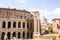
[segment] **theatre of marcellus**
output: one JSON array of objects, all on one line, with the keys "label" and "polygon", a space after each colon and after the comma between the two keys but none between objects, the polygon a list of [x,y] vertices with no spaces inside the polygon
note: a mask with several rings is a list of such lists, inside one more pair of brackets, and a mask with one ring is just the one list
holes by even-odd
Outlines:
[{"label": "theatre of marcellus", "polygon": [[[59,34],[49,34],[41,35],[40,30],[41,32],[41,28],[40,24],[41,26],[39,17],[40,16],[39,13],[40,15],[39,11],[35,10],[36,11],[31,12],[24,10],[15,9],[14,7],[14,9],[8,8],[0,8],[0,40],[59,40],[58,36],[59,38]],[[32,14],[31,15],[31,13],[32,13]]]}]

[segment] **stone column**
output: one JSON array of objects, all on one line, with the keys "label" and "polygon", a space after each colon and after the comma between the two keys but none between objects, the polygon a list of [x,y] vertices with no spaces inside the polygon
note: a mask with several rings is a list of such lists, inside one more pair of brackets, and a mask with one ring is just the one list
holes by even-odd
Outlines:
[{"label": "stone column", "polygon": [[1,40],[2,34],[0,31],[0,40]]},{"label": "stone column", "polygon": [[25,28],[27,31],[27,22],[25,22]]},{"label": "stone column", "polygon": [[21,30],[23,27],[23,22],[21,22]]},{"label": "stone column", "polygon": [[16,28],[18,28],[18,21],[16,21]]},{"label": "stone column", "polygon": [[16,38],[18,38],[18,32],[16,32]]},{"label": "stone column", "polygon": [[23,37],[23,32],[21,32],[21,40]]},{"label": "stone column", "polygon": [[2,21],[0,21],[0,28],[2,28]]},{"label": "stone column", "polygon": [[6,21],[6,28],[8,28],[8,21]]},{"label": "stone column", "polygon": [[38,31],[37,22],[37,14],[34,12],[33,11],[34,15],[34,35],[36,35]]},{"label": "stone column", "polygon": [[21,38],[23,38],[22,36],[23,34],[22,35],[23,31],[22,33],[23,29],[23,22],[21,22]]},{"label": "stone column", "polygon": [[11,21],[11,28],[13,28],[13,21]]},{"label": "stone column", "polygon": [[11,40],[13,37],[13,33],[11,31]]},{"label": "stone column", "polygon": [[40,29],[39,22],[39,18],[38,20],[38,33],[40,36]]},{"label": "stone column", "polygon": [[40,33],[39,29],[40,31],[39,24],[39,11],[35,11],[33,12],[34,14],[34,29],[33,40],[39,40],[37,39],[41,40],[39,39]]},{"label": "stone column", "polygon": [[26,30],[25,35],[26,40],[27,38],[27,22],[25,22],[25,28]]},{"label": "stone column", "polygon": [[25,39],[27,39],[27,32],[25,32]]},{"label": "stone column", "polygon": [[9,37],[7,37],[7,32],[5,32],[4,40],[5,40]]}]

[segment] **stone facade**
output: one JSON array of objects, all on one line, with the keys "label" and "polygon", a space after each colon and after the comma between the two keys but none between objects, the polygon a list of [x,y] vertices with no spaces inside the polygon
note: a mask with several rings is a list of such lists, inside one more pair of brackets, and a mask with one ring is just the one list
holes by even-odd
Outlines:
[{"label": "stone facade", "polygon": [[[0,40],[60,40],[60,30],[59,32],[60,28],[59,30],[60,26],[60,19],[55,19],[51,20],[53,21],[52,25],[54,34],[47,34],[43,35],[39,34],[41,33],[41,26],[42,28],[41,23],[39,17],[39,11],[34,11],[33,14],[35,15],[30,14],[32,13],[25,10],[14,9],[16,8],[13,9],[9,8],[0,8]],[[45,19],[44,23],[42,20],[42,24],[43,22],[46,26],[47,25],[47,21]],[[49,25],[49,27],[50,27],[50,26]]]},{"label": "stone facade", "polygon": [[45,34],[45,31],[48,30],[48,22],[47,18],[43,17],[41,19],[41,34]]},{"label": "stone facade", "polygon": [[6,34],[6,39],[8,40],[9,39],[13,39],[13,37],[17,38],[18,39],[22,38],[23,39],[32,39],[33,33],[33,29],[34,25],[33,20],[33,15],[29,12],[25,10],[12,9],[8,8],[0,8],[0,40],[4,40]]},{"label": "stone facade", "polygon": [[60,31],[60,19],[58,18],[56,18],[52,20],[53,24],[52,22],[53,32],[56,33],[60,33],[59,29]]}]

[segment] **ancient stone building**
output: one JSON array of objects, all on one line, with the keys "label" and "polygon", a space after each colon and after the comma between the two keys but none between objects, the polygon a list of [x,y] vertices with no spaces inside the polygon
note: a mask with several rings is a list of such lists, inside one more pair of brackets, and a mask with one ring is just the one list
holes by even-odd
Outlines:
[{"label": "ancient stone building", "polygon": [[43,17],[39,20],[41,20],[41,34],[45,34],[45,31],[48,30],[48,24],[47,26],[48,22],[47,18]]},{"label": "ancient stone building", "polygon": [[60,18],[55,18],[51,21],[54,22],[52,24],[54,34],[55,33],[59,33],[60,35]]},{"label": "ancient stone building", "polygon": [[14,37],[18,38],[19,40],[19,38],[26,39],[32,39],[33,37],[33,29],[34,25],[33,20],[33,15],[29,12],[25,10],[20,10],[13,8],[15,9],[7,8],[0,8],[0,40],[4,40],[5,36],[7,39],[12,39]]}]

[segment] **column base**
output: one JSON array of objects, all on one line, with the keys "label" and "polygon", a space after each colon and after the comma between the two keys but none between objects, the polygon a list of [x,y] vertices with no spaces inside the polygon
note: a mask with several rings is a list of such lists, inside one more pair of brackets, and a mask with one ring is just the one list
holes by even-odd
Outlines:
[{"label": "column base", "polygon": [[33,40],[41,40],[39,39],[40,37],[40,33],[34,33],[33,36]]}]

